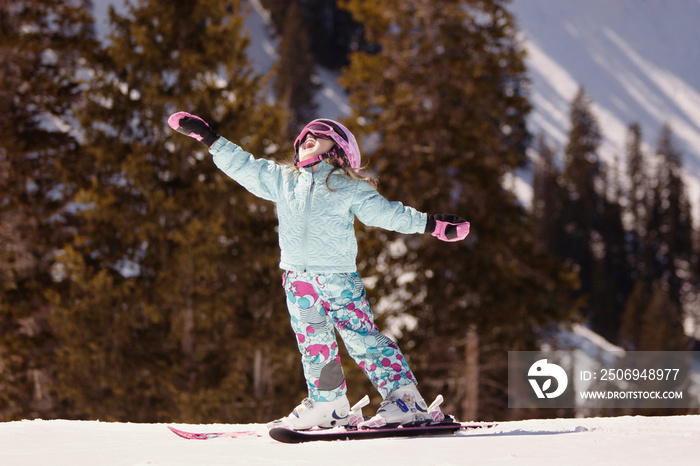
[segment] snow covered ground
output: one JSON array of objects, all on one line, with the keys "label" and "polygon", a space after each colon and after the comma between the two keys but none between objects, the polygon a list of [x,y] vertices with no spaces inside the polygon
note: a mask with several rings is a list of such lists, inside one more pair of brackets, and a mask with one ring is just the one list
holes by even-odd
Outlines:
[{"label": "snow covered ground", "polygon": [[700,416],[677,416],[673,417],[632,417],[535,420],[504,422],[491,429],[470,431],[452,436],[328,442],[292,445],[278,443],[267,436],[267,429],[263,424],[235,425],[179,426],[196,431],[208,431],[240,429],[256,431],[260,436],[203,440],[185,440],[171,433],[164,424],[111,423],[94,421],[38,420],[0,423],[0,464],[5,465],[173,465],[332,465],[382,464],[449,465],[477,464],[482,465],[520,464],[525,465],[655,465],[660,464],[697,465],[700,452]]}]

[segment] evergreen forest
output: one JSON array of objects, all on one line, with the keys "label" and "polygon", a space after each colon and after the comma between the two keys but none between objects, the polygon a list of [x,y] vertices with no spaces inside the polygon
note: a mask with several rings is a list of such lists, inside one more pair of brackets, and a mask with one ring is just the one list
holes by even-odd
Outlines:
[{"label": "evergreen forest", "polygon": [[[277,45],[277,63],[267,74],[256,72],[248,50],[252,36],[243,23],[252,6],[241,0],[154,1],[133,0],[120,9],[110,8],[108,36],[97,36],[90,0],[6,0],[0,6],[0,421],[37,418],[143,422],[231,423],[264,422],[286,415],[307,393],[282,289],[275,205],[255,197],[216,168],[202,145],[169,130],[167,116],[181,109],[201,116],[219,133],[259,157],[289,162],[296,132],[317,113],[318,67],[337,72],[353,114],[343,121],[359,139],[367,172],[379,179],[379,193],[427,213],[454,213],[471,221],[472,231],[464,243],[443,243],[428,235],[403,235],[356,225],[360,250],[358,262],[380,329],[390,330],[411,363],[426,399],[444,395],[443,410],[463,420],[511,419],[553,414],[508,410],[507,352],[533,350],[580,322],[619,346],[632,350],[691,350],[694,343],[688,336],[689,311],[699,300],[700,242],[687,191],[683,181],[683,156],[666,124],[651,151],[643,144],[643,127],[630,121],[627,147],[614,164],[604,163],[598,153],[604,131],[583,88],[570,103],[568,144],[561,149],[526,127],[530,104],[524,54],[507,0],[291,0],[260,0],[270,14],[269,32]],[[344,363],[351,402],[369,393],[376,407],[381,398],[346,353]],[[533,205],[524,205],[505,182],[518,170],[532,170]]]}]

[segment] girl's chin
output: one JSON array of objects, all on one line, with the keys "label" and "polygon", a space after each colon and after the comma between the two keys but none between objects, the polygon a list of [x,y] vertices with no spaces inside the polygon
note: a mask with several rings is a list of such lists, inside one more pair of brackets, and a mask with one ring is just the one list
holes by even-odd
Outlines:
[{"label": "girl's chin", "polygon": [[314,157],[318,154],[312,153],[309,154],[306,154],[300,157],[300,161],[304,161]]}]

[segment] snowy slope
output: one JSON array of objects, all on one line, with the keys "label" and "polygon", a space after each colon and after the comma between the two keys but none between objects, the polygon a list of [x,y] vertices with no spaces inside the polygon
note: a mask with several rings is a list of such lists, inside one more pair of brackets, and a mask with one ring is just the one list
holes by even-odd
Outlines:
[{"label": "snowy slope", "polygon": [[697,23],[700,18],[700,2],[675,0],[513,0],[510,8],[516,17],[528,55],[526,62],[532,83],[532,102],[535,108],[529,120],[531,130],[536,133],[543,131],[551,142],[563,149],[567,139],[569,106],[580,84],[592,100],[604,137],[601,154],[606,161],[611,163],[616,155],[624,161],[624,147],[628,125],[636,121],[640,123],[645,141],[654,149],[662,124],[669,122],[685,158],[685,166],[692,201],[696,202],[700,196],[698,185],[700,178],[700,53]]},{"label": "snowy slope", "polygon": [[670,464],[676,466],[698,464],[698,446],[700,442],[700,416],[679,416],[675,417],[635,417],[535,420],[500,423],[493,429],[432,438],[324,442],[296,445],[282,444],[268,438],[265,425],[234,425],[184,426],[198,431],[238,428],[257,431],[262,437],[223,438],[210,440],[187,440],[177,437],[162,424],[132,424],[89,421],[24,421],[0,423],[0,464],[7,466],[59,465],[170,465],[351,465],[366,464],[459,465],[472,464],[482,466],[507,464],[544,466],[549,465],[647,465]]}]

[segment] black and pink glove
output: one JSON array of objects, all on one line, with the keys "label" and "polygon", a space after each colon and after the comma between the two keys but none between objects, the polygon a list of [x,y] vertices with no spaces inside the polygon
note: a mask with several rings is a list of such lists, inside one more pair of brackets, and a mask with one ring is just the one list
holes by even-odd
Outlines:
[{"label": "black and pink glove", "polygon": [[195,139],[203,143],[208,147],[211,147],[219,137],[219,135],[213,131],[207,123],[199,117],[185,112],[179,112],[169,116],[168,123],[170,127],[179,132]]},{"label": "black and pink glove", "polygon": [[429,233],[433,236],[443,241],[450,242],[460,241],[466,238],[470,230],[470,223],[460,217],[450,214],[439,214],[435,215],[429,215],[426,226],[425,233]]}]

